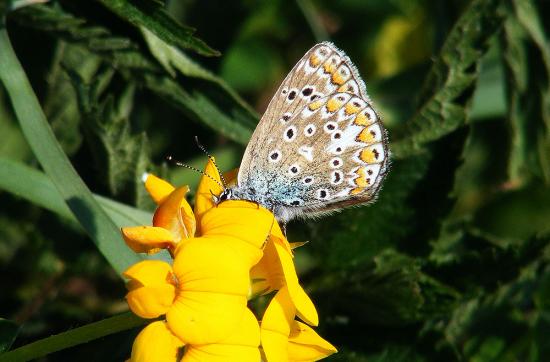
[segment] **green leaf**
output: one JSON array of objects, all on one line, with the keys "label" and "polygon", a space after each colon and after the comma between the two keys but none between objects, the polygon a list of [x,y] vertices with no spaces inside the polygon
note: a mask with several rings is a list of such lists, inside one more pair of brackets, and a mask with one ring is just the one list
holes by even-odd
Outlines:
[{"label": "green leaf", "polygon": [[199,91],[188,92],[184,89],[176,82],[167,78],[161,78],[151,75],[146,75],[144,80],[146,87],[167,100],[186,113],[192,119],[202,122],[210,128],[235,141],[243,145],[247,143],[252,135],[253,129],[252,124],[253,120],[248,111],[233,107],[226,107],[226,103],[218,102]]},{"label": "green leaf", "polygon": [[193,50],[202,55],[211,56],[220,56],[219,52],[211,48],[200,39],[193,36],[195,29],[179,24],[164,11],[157,1],[147,0],[135,0],[131,1],[121,0],[100,0],[100,2],[120,17],[137,27],[143,27],[150,31],[167,43],[174,46]]},{"label": "green leaf", "polygon": [[80,128],[81,124],[81,118],[78,105],[77,95],[69,77],[67,75],[64,69],[70,69],[74,72],[78,73],[80,77],[89,82],[97,71],[101,64],[101,58],[97,56],[92,55],[83,48],[63,41],[59,41],[56,48],[54,58],[51,69],[48,75],[48,87],[44,103],[44,111],[60,144],[68,155],[72,155],[80,148],[82,141],[82,137]]},{"label": "green leaf", "polygon": [[194,61],[183,52],[165,42],[154,34],[145,28],[140,28],[151,52],[168,73],[175,78],[177,69],[184,76],[206,80],[216,84],[231,97],[241,106],[250,112],[252,116],[257,117],[255,111],[221,78],[217,76]]},{"label": "green leaf", "polygon": [[85,83],[76,73],[71,71],[71,77],[78,96],[78,103],[85,121],[83,125],[85,136],[92,150],[98,169],[106,171],[99,174],[100,182],[104,180],[111,193],[121,199],[125,199],[135,203],[139,198],[139,190],[143,190],[142,175],[150,169],[148,141],[145,133],[132,131],[130,123],[130,114],[133,107],[133,101],[135,93],[135,84],[129,82],[119,95],[105,92],[112,78],[113,72],[109,70],[95,74],[94,81],[89,84]]},{"label": "green leaf", "polygon": [[17,121],[13,115],[9,110],[10,108],[2,88],[0,90],[0,135],[2,133],[3,141],[0,145],[0,156],[14,159],[27,160],[32,157],[32,153],[28,146],[22,133],[17,124]]},{"label": "green leaf", "polygon": [[16,337],[19,332],[20,328],[17,324],[11,321],[6,319],[0,318],[0,354],[8,350],[14,342]]},{"label": "green leaf", "polygon": [[[338,274],[336,281],[328,277],[318,280],[314,286],[315,298],[323,309],[329,309],[333,314],[349,317],[353,324],[373,324],[379,326],[402,326],[417,322],[425,318],[443,315],[451,310],[459,296],[458,292],[423,273],[417,260],[388,248],[375,257],[372,264],[365,264]],[[371,313],[352,315],[356,310],[368,309]],[[337,288],[338,298],[330,298],[330,295],[335,293]]]},{"label": "green leaf", "polygon": [[48,355],[49,354],[58,351],[84,343],[109,335],[145,324],[147,320],[142,319],[129,312],[105,319],[104,320],[73,329],[69,331],[54,335],[18,348],[9,352],[0,355],[0,362],[22,362]]},{"label": "green leaf", "polygon": [[479,67],[483,54],[487,51],[491,37],[497,32],[501,25],[504,17],[500,8],[501,0],[473,0],[456,23],[447,38],[426,79],[419,100],[421,106],[413,117],[406,125],[399,140],[390,145],[395,158],[402,158],[416,152],[426,144],[443,136],[458,128],[467,121],[469,108],[479,72]]},{"label": "green leaf", "polygon": [[520,185],[526,183],[534,176],[543,179],[546,184],[550,184],[550,87],[547,82],[550,75],[550,51],[548,47],[549,40],[545,36],[544,29],[533,1],[512,1],[507,8],[508,18],[505,24],[502,40],[504,51],[504,58],[507,74],[507,102],[509,106],[509,120],[513,131],[511,143],[512,148],[509,164],[509,170],[511,181]]},{"label": "green leaf", "polygon": [[[35,169],[29,167],[19,162],[0,157],[0,188],[13,194],[23,198],[60,216],[72,220],[77,221],[75,217],[62,198],[50,178],[43,173]],[[93,196],[117,226],[118,228],[126,226],[147,225],[151,223],[152,218],[152,214],[98,195]]]},{"label": "green leaf", "polygon": [[[38,5],[23,8],[14,13],[14,19],[24,25],[48,32],[70,43],[84,47],[92,54],[100,57],[108,64],[115,64],[117,70],[127,79],[138,83],[181,110],[187,117],[204,124],[213,130],[241,144],[247,143],[258,120],[257,114],[232,90],[223,82],[190,60],[182,53],[169,48],[169,43],[149,37],[148,43],[162,67],[139,50],[139,46],[131,40],[114,36],[109,29],[89,24],[87,20],[73,16],[57,6]],[[187,77],[185,81],[173,78],[173,69],[177,69]]]},{"label": "green leaf", "polygon": [[26,138],[35,155],[71,210],[105,257],[119,274],[128,267],[141,259],[126,247],[123,242],[118,228],[93,198],[91,193],[75,171],[67,157],[56,140],[25,74],[11,46],[6,29],[2,28],[0,32],[0,78],[10,97],[16,115]]}]

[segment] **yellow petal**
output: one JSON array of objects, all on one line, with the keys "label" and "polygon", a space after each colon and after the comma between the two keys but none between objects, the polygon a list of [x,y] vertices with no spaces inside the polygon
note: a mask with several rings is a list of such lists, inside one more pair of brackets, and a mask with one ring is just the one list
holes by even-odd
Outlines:
[{"label": "yellow petal", "polygon": [[274,242],[273,244],[278,255],[284,276],[285,281],[289,291],[290,296],[297,309],[297,315],[303,320],[310,325],[318,326],[318,315],[314,305],[303,289],[299,284],[298,279],[291,255],[286,247],[282,245],[278,242]]},{"label": "yellow petal", "polygon": [[290,333],[291,324],[295,315],[296,309],[291,299],[287,288],[285,287],[279,290],[266,309],[261,324],[261,341],[265,360],[269,362],[288,361],[287,351],[288,337]]},{"label": "yellow petal", "polygon": [[188,362],[212,362],[216,361],[223,362],[230,361],[257,362],[261,359],[258,347],[260,340],[260,332],[258,323],[253,313],[247,309],[243,314],[242,320],[238,324],[237,328],[227,338],[216,344],[198,345],[189,345],[185,352],[183,361]]},{"label": "yellow petal", "polygon": [[262,332],[266,330],[277,332],[287,337],[290,333],[290,325],[294,318],[296,311],[296,309],[290,297],[289,292],[287,287],[284,287],[278,291],[265,310],[261,325]]},{"label": "yellow petal", "polygon": [[218,343],[227,338],[235,329],[241,321],[247,308],[246,304],[247,302],[246,297],[218,293],[187,291],[180,291],[171,308],[167,311],[166,316],[170,330],[186,344],[207,344]]},{"label": "yellow petal", "polygon": [[184,239],[193,237],[195,233],[196,223],[192,210],[185,198],[185,196],[190,189],[186,186],[178,188],[168,195],[157,209],[153,218],[153,225],[157,227],[161,227],[170,231],[173,235],[174,239],[177,243]]},{"label": "yellow petal", "polygon": [[126,298],[128,304],[133,313],[143,318],[156,318],[166,313],[172,305],[175,294],[174,288],[167,285],[155,286],[139,288],[136,289],[127,293]]},{"label": "yellow petal", "polygon": [[204,213],[200,223],[203,236],[215,237],[222,236],[228,236],[248,242],[257,248],[262,248],[272,230],[277,225],[271,212],[255,203],[241,200],[231,200],[220,203],[216,208],[211,209],[206,213]]},{"label": "yellow petal", "polygon": [[140,332],[133,343],[132,352],[130,362],[164,362],[177,361],[178,351],[184,344],[168,330],[164,321],[157,321],[152,323],[151,323]]},{"label": "yellow petal", "polygon": [[[202,177],[198,186],[195,199],[194,213],[199,225],[198,229],[200,229],[200,221],[204,213],[209,210],[215,205],[213,200],[212,195],[218,196],[224,189],[220,186],[222,183],[217,169],[211,159],[209,160],[205,168],[204,173],[212,177],[212,178],[205,176]],[[199,235],[202,233],[202,229],[198,231]]]},{"label": "yellow petal", "polygon": [[276,332],[267,330],[261,330],[262,342],[262,347],[261,351],[262,357],[262,361],[271,362],[284,362],[289,361],[288,356],[288,352],[287,348],[288,344],[288,337]]},{"label": "yellow petal", "polygon": [[316,361],[337,352],[336,348],[317,334],[312,328],[298,321],[293,321],[289,340],[288,349],[289,361]]},{"label": "yellow petal", "polygon": [[141,286],[147,286],[167,284],[174,285],[174,277],[171,266],[166,262],[158,260],[145,260],[137,263],[128,268],[123,274],[123,276],[133,281]]},{"label": "yellow petal", "polygon": [[159,249],[173,248],[175,244],[172,233],[165,229],[160,227],[142,226],[138,226],[134,227],[126,227],[122,228],[122,235],[127,245],[136,253],[145,253],[152,254],[161,250]]},{"label": "yellow petal", "polygon": [[270,238],[265,246],[263,255],[261,259],[250,271],[250,277],[252,281],[252,289],[251,291],[253,296],[259,294],[266,294],[274,290],[280,289],[286,285],[282,267],[274,243],[273,238]]},{"label": "yellow petal", "polygon": [[275,239],[273,241],[278,243],[286,249],[291,256],[293,256],[292,248],[285,236],[283,234],[278,223],[275,223],[272,229],[271,238]]},{"label": "yellow petal", "polygon": [[191,239],[178,247],[173,268],[183,290],[190,291],[223,293],[246,297],[249,291],[249,271],[251,267],[250,259],[257,260],[261,257],[261,249],[253,248],[247,243],[222,236],[217,238],[203,237]]},{"label": "yellow petal", "polygon": [[175,188],[171,184],[164,180],[152,174],[146,174],[145,187],[148,192],[156,204],[160,204]]},{"label": "yellow petal", "polygon": [[137,315],[143,318],[155,318],[166,313],[173,303],[176,293],[176,289],[174,283],[174,277],[170,265],[162,261],[150,260],[146,260],[133,265],[122,274],[131,280],[126,284],[129,291],[126,297],[130,309]]}]

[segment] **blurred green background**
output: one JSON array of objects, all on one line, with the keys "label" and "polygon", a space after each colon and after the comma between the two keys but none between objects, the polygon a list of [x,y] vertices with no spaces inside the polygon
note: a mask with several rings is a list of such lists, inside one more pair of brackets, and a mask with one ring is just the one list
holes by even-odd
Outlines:
[{"label": "blurred green background", "polygon": [[[330,361],[428,361],[437,360],[508,361],[550,361],[550,46],[548,41],[550,2],[527,0],[425,1],[420,0],[266,1],[98,1],[90,2],[66,0],[33,5],[19,0],[7,15],[7,29],[14,48],[62,148],[92,193],[151,212],[153,207],[141,184],[141,173],[151,170],[177,184],[196,185],[200,175],[165,162],[168,155],[201,169],[207,160],[193,142],[197,135],[225,171],[239,166],[246,142],[274,92],[297,60],[316,42],[329,39],[348,54],[358,68],[389,132],[394,164],[375,205],[347,210],[319,221],[294,222],[289,225],[289,241],[311,241],[295,253],[301,282],[317,306],[321,320],[318,332],[340,350]],[[21,327],[12,348],[125,311],[125,288],[119,276],[60,201],[42,169],[20,128],[5,88],[0,86],[0,315]],[[127,358],[138,327],[49,355],[41,360],[117,361]],[[184,30],[149,21],[159,12],[197,30],[179,43],[169,37]],[[125,9],[130,3],[143,11],[137,23]]]}]

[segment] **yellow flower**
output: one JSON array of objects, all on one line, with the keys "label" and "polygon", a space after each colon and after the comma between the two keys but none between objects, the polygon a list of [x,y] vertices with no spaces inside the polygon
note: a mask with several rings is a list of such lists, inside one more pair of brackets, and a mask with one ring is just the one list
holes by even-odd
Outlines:
[{"label": "yellow flower", "polygon": [[[185,344],[183,361],[259,361],[260,327],[255,317],[247,307],[247,300],[251,294],[264,294],[274,290],[279,290],[266,311],[262,323],[261,339],[265,356],[270,361],[288,360],[293,361],[314,361],[336,351],[329,343],[321,339],[309,326],[293,320],[296,314],[309,325],[318,325],[318,316],[315,307],[299,283],[294,266],[291,246],[281,231],[272,213],[257,204],[246,201],[227,201],[216,205],[211,197],[222,192],[220,176],[211,160],[204,171],[212,177],[202,177],[196,196],[194,212],[186,201],[187,187],[177,188],[153,175],[146,176],[145,187],[158,205],[153,220],[153,226],[142,226],[123,228],[124,239],[133,250],[150,254],[167,248],[174,259],[172,265],[162,261],[150,260],[141,261],[128,269],[123,275],[129,279],[127,301],[133,312],[144,318],[157,318],[165,315],[165,320],[152,323],[137,336],[132,351],[132,361],[175,361]],[[154,347],[148,346],[151,341],[156,342]]]},{"label": "yellow flower", "polygon": [[260,208],[255,204],[243,201],[227,201],[203,214],[201,221],[202,237],[187,239],[185,243],[180,243],[174,251],[175,256],[173,266],[161,261],[147,260],[139,262],[128,269],[123,275],[129,279],[127,299],[131,309],[138,315],[145,318],[153,318],[166,314],[167,323],[170,330],[186,344],[202,344],[215,343],[227,337],[241,320],[246,309],[250,285],[249,271],[251,267],[259,261],[262,255],[261,248],[274,222],[272,214],[264,208]]},{"label": "yellow flower", "polygon": [[187,186],[175,188],[165,181],[153,175],[148,174],[145,184],[146,188],[154,200],[159,206],[156,211],[153,218],[153,226],[144,226],[128,227],[122,228],[122,232],[124,239],[129,247],[135,252],[152,254],[157,252],[161,249],[167,249],[172,253],[176,246],[183,241],[194,236],[196,229],[196,222],[191,208],[185,198],[185,196],[189,190]]},{"label": "yellow flower", "polygon": [[151,323],[142,330],[135,339],[132,349],[131,362],[159,362],[176,361],[180,348],[183,347],[183,343],[175,336],[171,332],[167,327],[165,321],[158,321]]},{"label": "yellow flower", "polygon": [[184,353],[182,362],[222,362],[229,361],[258,362],[261,357],[258,347],[260,338],[260,334],[258,322],[251,311],[246,310],[238,326],[238,330],[231,334],[230,337],[215,344],[187,345],[182,352],[183,342],[173,334],[164,321],[157,321],[150,324],[141,331],[134,342],[132,349],[131,362],[159,362],[176,361],[178,356]]},{"label": "yellow flower", "polygon": [[260,342],[260,331],[258,323],[253,313],[247,309],[243,315],[243,317],[236,330],[226,339],[215,344],[199,345],[190,345],[186,347],[183,362],[225,362],[230,361],[249,362],[256,362],[260,361],[261,355],[258,347]]},{"label": "yellow flower", "polygon": [[265,246],[263,256],[259,263],[254,266],[251,271],[252,289],[252,294],[266,294],[274,290],[280,290],[286,287],[293,303],[297,309],[297,315],[308,324],[314,326],[318,325],[318,315],[314,305],[299,283],[293,260],[292,248],[276,224],[273,232]]},{"label": "yellow flower", "polygon": [[336,348],[323,339],[308,326],[295,320],[296,308],[291,298],[289,291],[287,287],[283,287],[277,293],[270,303],[265,312],[261,324],[261,340],[263,352],[263,359],[268,362],[316,361],[337,352]]}]

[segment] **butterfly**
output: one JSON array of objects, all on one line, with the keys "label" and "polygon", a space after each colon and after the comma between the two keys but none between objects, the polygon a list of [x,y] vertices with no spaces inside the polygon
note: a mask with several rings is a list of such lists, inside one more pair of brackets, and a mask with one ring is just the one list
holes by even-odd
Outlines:
[{"label": "butterfly", "polygon": [[292,219],[315,217],[351,206],[368,203],[375,200],[389,165],[389,155],[387,133],[367,94],[365,85],[356,68],[346,54],[329,42],[322,42],[310,49],[298,62],[287,76],[273,97],[255,130],[245,152],[238,174],[236,185],[226,188],[217,200],[241,199],[253,201],[271,210],[279,222],[285,223]]}]

